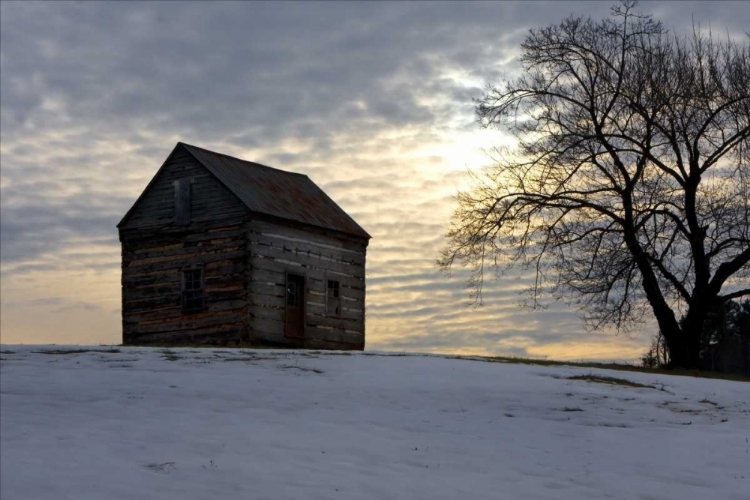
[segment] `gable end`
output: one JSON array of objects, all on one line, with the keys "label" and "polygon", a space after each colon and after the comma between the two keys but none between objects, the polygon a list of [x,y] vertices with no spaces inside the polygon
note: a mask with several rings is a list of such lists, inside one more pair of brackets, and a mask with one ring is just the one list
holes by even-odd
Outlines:
[{"label": "gable end", "polygon": [[[117,226],[121,230],[142,226],[147,227],[186,226],[195,221],[190,212],[206,215],[219,199],[224,208],[236,213],[244,213],[248,212],[244,203],[219,179],[184,147],[183,143],[178,143]],[[213,202],[207,206],[202,200],[210,196]]]}]

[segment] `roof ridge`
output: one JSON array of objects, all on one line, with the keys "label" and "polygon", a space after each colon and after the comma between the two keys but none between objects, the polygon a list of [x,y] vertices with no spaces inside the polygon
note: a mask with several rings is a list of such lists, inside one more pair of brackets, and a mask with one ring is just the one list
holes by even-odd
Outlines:
[{"label": "roof ridge", "polygon": [[273,170],[287,174],[308,177],[306,174],[281,169],[258,163],[253,161],[247,160],[226,154],[210,150],[197,146],[178,141],[178,145],[196,149],[210,154],[227,158],[260,167]]}]

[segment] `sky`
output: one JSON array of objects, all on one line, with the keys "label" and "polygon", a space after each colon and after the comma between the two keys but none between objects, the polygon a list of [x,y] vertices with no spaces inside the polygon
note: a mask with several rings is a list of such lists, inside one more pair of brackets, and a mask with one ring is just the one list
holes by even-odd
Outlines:
[{"label": "sky", "polygon": [[[475,120],[473,98],[480,98],[484,87],[519,72],[520,44],[530,28],[550,25],[571,14],[607,17],[611,2],[374,2],[271,3],[251,2],[0,2],[0,339],[1,343],[111,344],[121,342],[120,291],[120,247],[115,226],[179,141],[309,176],[372,235],[367,262],[367,349],[523,356],[562,359],[635,360],[648,346],[657,329],[648,323],[639,332],[586,331],[573,306],[550,299],[543,310],[522,307],[525,278],[514,275],[487,282],[482,307],[471,307],[460,270],[447,277],[436,265],[459,190],[468,185],[468,171],[478,171],[492,163],[485,151],[510,141],[503,131],[480,129]],[[750,26],[750,2],[648,2],[639,7],[677,31],[688,30],[694,21],[721,33],[740,34]]]}]

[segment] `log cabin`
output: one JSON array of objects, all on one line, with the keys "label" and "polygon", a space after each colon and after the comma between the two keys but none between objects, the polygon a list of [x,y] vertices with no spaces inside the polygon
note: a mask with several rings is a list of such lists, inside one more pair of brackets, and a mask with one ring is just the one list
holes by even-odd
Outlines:
[{"label": "log cabin", "polygon": [[297,348],[363,350],[365,343],[365,258],[370,235],[305,175],[272,168],[179,142],[118,226],[122,258],[122,324],[124,345],[262,345]]}]

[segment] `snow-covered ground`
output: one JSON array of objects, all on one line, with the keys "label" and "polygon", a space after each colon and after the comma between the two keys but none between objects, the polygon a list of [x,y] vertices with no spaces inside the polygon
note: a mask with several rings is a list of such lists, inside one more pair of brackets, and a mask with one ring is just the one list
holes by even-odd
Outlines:
[{"label": "snow-covered ground", "polygon": [[[205,349],[90,348],[99,352],[58,353],[74,347],[2,346],[0,369],[0,496],[3,500],[48,499],[446,499],[750,499],[750,383],[566,367],[550,367],[417,356]],[[577,375],[611,376],[651,386],[646,388],[569,379]]]}]

